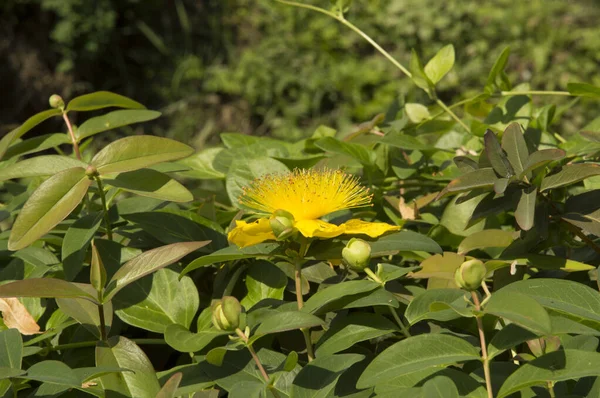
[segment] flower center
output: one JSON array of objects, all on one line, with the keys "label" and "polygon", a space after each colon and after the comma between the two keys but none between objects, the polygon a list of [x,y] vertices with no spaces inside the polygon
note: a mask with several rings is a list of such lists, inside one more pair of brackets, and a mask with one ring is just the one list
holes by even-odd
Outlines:
[{"label": "flower center", "polygon": [[272,213],[279,209],[285,210],[292,214],[296,221],[317,219],[335,211],[365,206],[370,204],[372,196],[367,188],[360,185],[357,178],[338,170],[325,169],[321,170],[304,170],[296,169],[292,172],[280,174],[270,174],[254,180],[245,188],[239,200],[241,204],[261,212]]}]

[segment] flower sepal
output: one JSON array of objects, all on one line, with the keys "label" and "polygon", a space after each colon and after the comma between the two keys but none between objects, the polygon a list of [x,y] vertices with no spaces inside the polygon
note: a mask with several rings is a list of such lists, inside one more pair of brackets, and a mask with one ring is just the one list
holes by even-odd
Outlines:
[{"label": "flower sepal", "polygon": [[276,240],[280,241],[285,240],[292,238],[296,235],[298,231],[294,226],[295,223],[294,216],[289,212],[281,209],[275,211],[270,218],[269,223],[273,232],[275,236]]}]

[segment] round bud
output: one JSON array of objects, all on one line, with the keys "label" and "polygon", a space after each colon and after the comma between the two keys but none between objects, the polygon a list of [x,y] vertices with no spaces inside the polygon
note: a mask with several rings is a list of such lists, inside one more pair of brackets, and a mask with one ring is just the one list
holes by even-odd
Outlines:
[{"label": "round bud", "polygon": [[352,238],[347,244],[345,248],[342,251],[342,256],[346,264],[351,268],[356,271],[361,271],[365,269],[368,265],[370,260],[371,250],[369,243],[363,240],[355,238]]},{"label": "round bud", "polygon": [[99,174],[96,168],[92,165],[88,165],[85,171],[86,176],[91,179],[98,176]]},{"label": "round bud", "polygon": [[276,210],[273,214],[269,220],[272,230],[277,240],[284,240],[292,236],[296,231],[294,227],[294,218],[292,214],[284,210]]},{"label": "round bud", "polygon": [[216,328],[223,331],[233,331],[239,327],[241,323],[240,320],[242,312],[242,306],[236,298],[231,296],[225,296],[220,300],[214,302],[212,306],[212,322],[215,327]]},{"label": "round bud", "polygon": [[481,260],[473,259],[464,262],[458,267],[455,273],[455,281],[458,286],[468,291],[474,291],[480,287],[487,273],[486,267]]},{"label": "round bud", "polygon": [[63,109],[65,106],[64,99],[63,101],[62,97],[56,94],[53,94],[49,99],[49,103],[52,108],[54,108]]}]

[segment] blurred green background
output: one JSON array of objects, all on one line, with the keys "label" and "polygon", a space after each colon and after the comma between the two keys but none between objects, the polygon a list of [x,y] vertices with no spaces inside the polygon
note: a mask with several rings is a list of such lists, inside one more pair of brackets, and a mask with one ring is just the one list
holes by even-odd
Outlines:
[{"label": "blurred green background", "polygon": [[[164,135],[200,146],[217,141],[220,132],[237,132],[294,139],[310,134],[321,123],[344,131],[385,111],[395,102],[407,101],[428,103],[429,99],[361,38],[327,16],[262,0],[1,0],[0,5],[0,80],[3,92],[0,101],[0,135],[5,133],[33,114],[47,108],[47,98],[55,92],[66,98],[97,90],[108,90],[127,95],[164,114],[159,121],[144,125],[145,132]],[[600,85],[600,6],[597,0],[445,0],[356,0],[346,17],[365,31],[407,66],[412,47],[426,60],[445,44],[455,44],[456,67],[440,84],[440,97],[449,104],[481,91],[493,62],[505,46],[511,45],[512,53],[507,69],[513,83],[528,82],[533,90],[564,90],[568,81],[579,81]],[[567,116],[573,131],[598,113],[591,102]],[[329,0],[312,0],[313,4],[329,7]]]}]

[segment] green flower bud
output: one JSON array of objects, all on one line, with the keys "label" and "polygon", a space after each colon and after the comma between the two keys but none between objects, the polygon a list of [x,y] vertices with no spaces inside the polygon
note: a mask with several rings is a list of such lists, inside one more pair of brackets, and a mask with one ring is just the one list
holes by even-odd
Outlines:
[{"label": "green flower bud", "polygon": [[97,176],[99,175],[99,174],[96,168],[92,165],[88,165],[85,171],[86,176],[90,179],[92,179]]},{"label": "green flower bud", "polygon": [[346,264],[351,268],[356,271],[361,271],[365,269],[368,265],[370,260],[371,250],[370,244],[363,240],[355,238],[352,238],[347,244],[345,248],[342,251],[342,256]]},{"label": "green flower bud", "polygon": [[229,296],[225,296],[221,299],[212,304],[212,322],[215,327],[216,328],[223,331],[233,331],[239,327],[241,323],[241,317],[243,309],[240,303],[235,297]]},{"label": "green flower bud", "polygon": [[65,105],[64,101],[60,95],[54,94],[49,99],[49,103],[52,108],[55,108],[64,109]]},{"label": "green flower bud", "polygon": [[480,287],[487,273],[486,267],[481,260],[473,259],[463,262],[457,269],[455,273],[455,281],[458,286],[468,291],[474,291]]},{"label": "green flower bud", "polygon": [[294,218],[292,214],[284,210],[276,210],[271,217],[269,221],[274,234],[277,240],[284,240],[292,236],[296,231],[294,227]]}]

